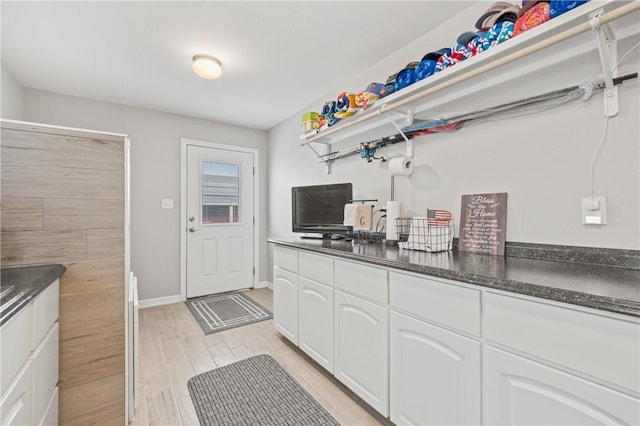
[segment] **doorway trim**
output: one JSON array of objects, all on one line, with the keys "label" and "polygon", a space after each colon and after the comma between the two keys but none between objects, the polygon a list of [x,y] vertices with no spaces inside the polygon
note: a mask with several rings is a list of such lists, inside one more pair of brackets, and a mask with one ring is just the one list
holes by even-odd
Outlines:
[{"label": "doorway trim", "polygon": [[180,138],[180,182],[181,186],[180,203],[180,301],[186,301],[186,292],[187,272],[186,263],[187,259],[186,246],[187,200],[187,146],[195,146],[247,153],[253,154],[254,162],[253,184],[254,202],[254,207],[253,216],[255,220],[253,231],[254,233],[254,255],[253,253],[255,273],[253,276],[253,288],[257,286],[260,273],[259,240],[260,230],[259,225],[260,221],[258,217],[260,193],[260,189],[258,184],[259,168],[259,151],[254,148],[223,144],[186,138]]}]

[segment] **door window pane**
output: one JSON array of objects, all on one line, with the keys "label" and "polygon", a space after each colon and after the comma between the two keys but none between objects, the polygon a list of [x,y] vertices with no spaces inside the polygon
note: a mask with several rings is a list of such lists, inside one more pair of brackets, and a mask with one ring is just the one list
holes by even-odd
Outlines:
[{"label": "door window pane", "polygon": [[202,166],[202,224],[227,223],[235,223],[239,221],[239,164],[203,161]]}]

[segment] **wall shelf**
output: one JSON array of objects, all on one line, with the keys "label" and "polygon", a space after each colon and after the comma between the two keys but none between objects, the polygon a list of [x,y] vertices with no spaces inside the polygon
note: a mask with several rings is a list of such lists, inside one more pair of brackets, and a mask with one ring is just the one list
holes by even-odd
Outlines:
[{"label": "wall shelf", "polygon": [[[361,111],[329,128],[301,135],[301,146],[311,143],[332,144],[373,131],[379,136],[397,133],[395,122],[403,127],[408,117],[425,118],[419,115],[432,112],[440,105],[507,82],[526,75],[535,73],[593,51],[598,52],[598,42],[592,31],[592,17],[598,16],[600,25],[608,24],[615,39],[620,40],[639,33],[640,11],[640,2],[606,1],[593,0],[503,43],[377,101],[368,111]],[[563,40],[573,39],[570,45],[559,45]],[[488,73],[496,69],[500,72]]]}]

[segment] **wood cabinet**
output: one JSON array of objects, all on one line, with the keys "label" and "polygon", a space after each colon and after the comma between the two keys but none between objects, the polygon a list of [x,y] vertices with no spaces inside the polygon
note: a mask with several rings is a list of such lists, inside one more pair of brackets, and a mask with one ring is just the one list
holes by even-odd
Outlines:
[{"label": "wood cabinet", "polygon": [[[335,295],[335,376],[365,401],[384,416],[388,416],[388,385],[389,381],[388,370],[388,311],[386,307],[370,302],[358,297],[336,290]],[[366,280],[366,276],[360,279]]]},{"label": "wood cabinet", "polygon": [[396,425],[443,425],[480,424],[482,420],[481,411],[481,346],[480,342],[410,317],[391,311],[390,316],[390,418]]},{"label": "wood cabinet", "polygon": [[[60,281],[59,315],[60,357],[59,390],[59,415],[54,415],[63,424],[125,424],[126,396],[126,302],[129,263],[128,254],[128,136],[122,135],[2,120],[2,142],[0,155],[2,230],[1,249],[3,266],[17,266],[53,263],[63,264],[67,269]],[[52,409],[58,409],[58,404],[51,404]]]},{"label": "wood cabinet", "polygon": [[0,328],[0,336],[2,356],[2,391],[0,401],[0,425],[58,425],[58,419],[59,337],[58,311],[59,280],[55,280],[32,301]]}]

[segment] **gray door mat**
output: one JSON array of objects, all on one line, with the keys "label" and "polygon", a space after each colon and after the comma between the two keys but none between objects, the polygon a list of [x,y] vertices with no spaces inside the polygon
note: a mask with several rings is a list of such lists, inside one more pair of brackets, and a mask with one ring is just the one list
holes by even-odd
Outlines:
[{"label": "gray door mat", "polygon": [[271,356],[264,354],[255,356],[200,374],[189,379],[187,386],[199,420],[201,425],[337,425],[340,424],[304,390]]},{"label": "gray door mat", "polygon": [[241,292],[226,293],[192,299],[187,300],[185,303],[205,334],[205,335],[269,319],[273,317],[271,312]]}]

